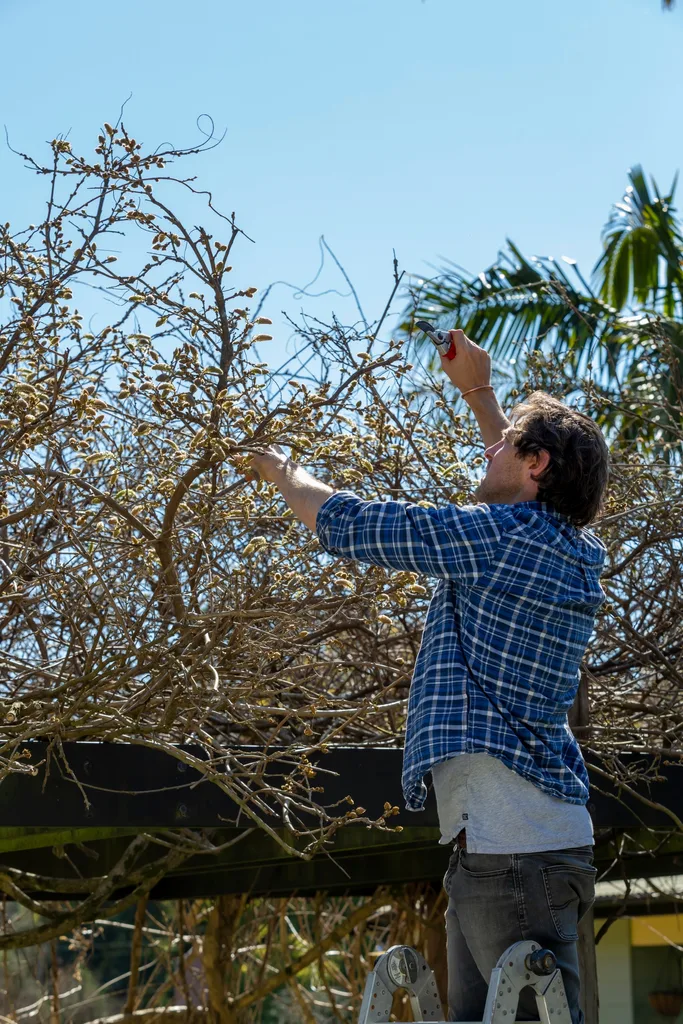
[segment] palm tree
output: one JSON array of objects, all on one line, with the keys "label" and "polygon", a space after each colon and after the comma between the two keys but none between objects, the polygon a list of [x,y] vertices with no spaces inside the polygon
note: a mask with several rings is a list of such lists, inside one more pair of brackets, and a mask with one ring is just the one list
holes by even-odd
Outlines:
[{"label": "palm tree", "polygon": [[[673,207],[676,178],[667,194],[662,195],[653,179],[649,188],[640,166],[629,170],[629,184],[621,201],[615,205],[603,232],[603,250],[588,283],[572,258],[526,258],[509,238],[505,249],[487,270],[474,277],[455,264],[447,264],[436,277],[411,290],[411,304],[402,327],[409,332],[416,318],[430,319],[450,328],[456,322],[470,336],[483,339],[496,360],[514,363],[523,341],[533,340],[535,347],[550,350],[565,358],[570,373],[580,375],[591,365],[596,379],[613,388],[628,383],[646,405],[655,403],[656,414],[651,427],[645,430],[654,440],[669,421],[666,404],[658,401],[663,389],[673,404],[676,396],[676,379],[683,367],[683,235]],[[618,422],[623,436],[633,436],[636,428],[633,416],[623,410],[618,415],[605,413],[605,422]],[[660,352],[667,352],[668,364],[664,365]],[[654,389],[653,370],[659,384]]]}]

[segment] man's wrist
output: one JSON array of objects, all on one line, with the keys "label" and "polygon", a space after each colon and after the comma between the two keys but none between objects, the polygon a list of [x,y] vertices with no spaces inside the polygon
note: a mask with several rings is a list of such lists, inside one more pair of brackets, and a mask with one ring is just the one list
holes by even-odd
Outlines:
[{"label": "man's wrist", "polygon": [[492,385],[481,386],[475,386],[471,389],[465,388],[461,395],[470,407],[474,409],[477,406],[482,406],[494,404],[499,404]]},{"label": "man's wrist", "polygon": [[511,425],[499,403],[494,391],[489,389],[473,392],[469,395],[465,399],[474,414],[479,426],[486,449],[499,442],[505,429]]},{"label": "man's wrist", "polygon": [[277,456],[277,461],[273,461],[271,470],[272,480],[275,483],[286,476],[288,468],[294,469],[297,468],[297,464],[289,457],[285,455]]}]

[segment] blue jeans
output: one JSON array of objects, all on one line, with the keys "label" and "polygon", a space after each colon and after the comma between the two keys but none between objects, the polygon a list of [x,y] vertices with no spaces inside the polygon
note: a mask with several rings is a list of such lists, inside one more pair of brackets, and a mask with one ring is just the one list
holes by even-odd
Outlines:
[{"label": "blue jeans", "polygon": [[[573,1024],[584,1024],[584,1015],[579,1006],[578,922],[590,908],[595,898],[594,885],[596,870],[592,865],[593,846],[585,846],[555,851],[521,854],[476,854],[455,846],[443,883],[449,898],[446,919],[448,968],[448,1020],[453,1021],[482,1021],[491,973],[501,955],[512,943],[522,940],[533,940],[554,953],[561,971]],[[539,1021],[534,993],[528,986],[520,992],[517,1020]]]}]

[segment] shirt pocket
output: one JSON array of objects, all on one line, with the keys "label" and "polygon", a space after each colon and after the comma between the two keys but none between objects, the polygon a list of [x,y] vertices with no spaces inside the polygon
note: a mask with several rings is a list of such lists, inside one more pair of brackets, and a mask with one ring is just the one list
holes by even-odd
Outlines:
[{"label": "shirt pocket", "polygon": [[542,873],[548,907],[559,938],[568,941],[576,941],[578,937],[578,923],[593,904],[595,897],[595,878],[598,870],[592,866],[583,867],[561,864],[543,866]]}]

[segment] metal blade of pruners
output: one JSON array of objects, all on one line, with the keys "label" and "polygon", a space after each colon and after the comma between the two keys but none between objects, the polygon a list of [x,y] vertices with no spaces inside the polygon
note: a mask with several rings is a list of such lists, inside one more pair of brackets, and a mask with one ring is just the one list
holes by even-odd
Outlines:
[{"label": "metal blade of pruners", "polygon": [[456,354],[456,349],[451,337],[450,332],[437,329],[434,325],[424,320],[420,320],[416,322],[416,327],[430,338],[437,348],[441,355],[449,360],[455,358]]}]

